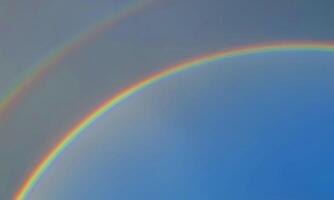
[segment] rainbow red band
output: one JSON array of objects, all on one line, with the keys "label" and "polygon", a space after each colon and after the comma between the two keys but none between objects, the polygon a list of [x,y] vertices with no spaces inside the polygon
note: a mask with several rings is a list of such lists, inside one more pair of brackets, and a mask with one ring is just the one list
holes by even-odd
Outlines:
[{"label": "rainbow red band", "polygon": [[13,198],[13,200],[25,200],[29,194],[36,185],[38,181],[48,168],[74,140],[78,138],[80,134],[105,113],[113,108],[134,94],[163,79],[203,64],[210,63],[219,60],[253,54],[287,51],[312,51],[329,52],[334,53],[334,42],[276,42],[276,43],[252,45],[253,46],[246,46],[229,50],[216,52],[193,58],[165,68],[121,90],[104,101],[100,104],[77,123],[69,130],[65,133],[63,138],[57,143],[36,166],[27,177]]}]

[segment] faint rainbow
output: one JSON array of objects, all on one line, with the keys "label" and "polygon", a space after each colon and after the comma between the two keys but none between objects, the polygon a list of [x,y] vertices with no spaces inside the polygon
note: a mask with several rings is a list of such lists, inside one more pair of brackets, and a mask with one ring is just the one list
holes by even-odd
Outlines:
[{"label": "faint rainbow", "polygon": [[290,42],[278,42],[267,44],[260,44],[241,47],[223,51],[219,51],[195,57],[190,59],[167,67],[150,75],[145,78],[130,85],[105,100],[83,118],[64,134],[64,136],[46,155],[35,167],[27,177],[17,192],[13,199],[14,200],[24,200],[31,191],[48,168],[74,140],[78,138],[80,134],[92,124],[101,116],[105,113],[124,101],[129,97],[141,91],[151,85],[163,79],[195,67],[205,64],[211,63],[219,60],[254,54],[274,52],[295,51],[317,51],[334,53],[334,42],[297,42],[294,41]]},{"label": "faint rainbow", "polygon": [[99,34],[110,28],[110,27],[124,19],[142,10],[156,1],[154,0],[135,0],[130,2],[116,11],[113,12],[78,34],[71,38],[67,41],[61,44],[61,45],[45,56],[45,58],[40,61],[24,73],[16,82],[12,87],[7,90],[7,91],[0,100],[0,119],[8,113],[8,112],[35,83],[39,80],[54,66],[61,61],[67,56],[71,53],[77,50],[84,44],[95,38]]}]

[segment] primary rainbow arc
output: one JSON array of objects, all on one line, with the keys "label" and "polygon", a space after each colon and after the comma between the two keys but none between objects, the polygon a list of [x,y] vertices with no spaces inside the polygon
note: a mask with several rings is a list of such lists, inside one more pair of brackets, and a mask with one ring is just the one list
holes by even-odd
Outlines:
[{"label": "primary rainbow arc", "polygon": [[36,185],[42,176],[47,170],[50,165],[54,162],[56,158],[60,156],[63,151],[79,137],[81,133],[108,111],[124,101],[132,95],[141,91],[151,85],[163,79],[201,65],[219,60],[253,54],[257,54],[271,52],[298,51],[312,51],[329,52],[334,53],[334,42],[315,42],[303,41],[297,42],[293,41],[291,42],[278,42],[266,44],[260,44],[231,49],[229,50],[215,52],[199,56],[167,67],[150,75],[145,78],[130,85],[105,100],[83,118],[64,134],[64,136],[46,155],[36,166],[27,177],[13,198],[13,200],[23,200],[27,198],[29,194]]}]

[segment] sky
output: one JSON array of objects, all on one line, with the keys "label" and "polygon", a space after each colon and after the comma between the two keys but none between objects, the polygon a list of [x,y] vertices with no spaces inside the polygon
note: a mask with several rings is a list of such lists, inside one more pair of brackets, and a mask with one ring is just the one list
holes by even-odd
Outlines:
[{"label": "sky", "polygon": [[[229,61],[219,61],[164,81],[135,96],[102,118],[81,137],[43,177],[29,199],[157,199],[246,199],[307,199],[330,198],[334,195],[330,188],[334,179],[331,169],[334,162],[330,157],[334,149],[329,145],[332,139],[333,93],[331,89],[334,59],[333,54],[314,52],[306,53],[290,52],[255,55]],[[45,152],[55,144],[65,131],[102,100],[134,81],[169,64],[197,55],[247,44],[286,40],[308,40],[325,41],[332,40],[334,36],[332,3],[327,1],[284,0],[279,2],[260,0],[253,1],[239,0],[156,0],[156,2],[121,19],[68,55],[30,88],[0,122],[0,199],[10,199],[26,176]],[[0,96],[5,95],[7,90],[28,70],[61,44],[132,2],[118,0],[93,2],[86,0],[32,1],[3,0],[0,4]]]},{"label": "sky", "polygon": [[91,127],[76,141],[52,167],[32,193],[31,199],[247,199],[313,199],[334,197],[332,189],[334,178],[332,171],[334,161],[330,158],[334,151],[331,144],[334,128],[331,121],[334,111],[331,105],[334,98],[332,74],[334,69],[330,65],[334,60],[333,55],[320,53],[290,53],[250,56],[207,65],[190,73],[170,78],[137,95],[122,104]]}]

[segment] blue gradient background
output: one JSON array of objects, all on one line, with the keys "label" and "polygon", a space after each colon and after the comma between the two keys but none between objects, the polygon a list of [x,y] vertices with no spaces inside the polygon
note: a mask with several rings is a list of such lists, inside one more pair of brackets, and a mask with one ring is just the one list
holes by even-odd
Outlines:
[{"label": "blue gradient background", "polygon": [[[333,199],[333,163],[331,143],[333,139],[333,54],[314,52],[307,53],[289,52],[254,55],[211,64],[168,79],[136,95],[113,111],[103,117],[83,134],[56,162],[43,177],[28,200],[125,199],[321,199]],[[157,0],[155,4],[109,28],[60,62],[24,95],[4,120],[0,120],[0,200],[10,200],[21,183],[45,154],[70,127],[104,99],[129,84],[172,63],[205,53],[250,44],[292,40],[328,41],[334,38],[334,2],[326,0],[282,0],[278,1],[256,0]],[[9,88],[32,66],[69,39],[135,0],[60,0],[54,1],[32,0],[0,0],[0,97],[4,96]]]},{"label": "blue gradient background", "polygon": [[116,109],[110,112],[86,131],[63,155],[50,169],[32,194],[31,199],[178,199],[320,199],[330,199],[334,197],[333,184],[334,184],[333,159],[334,148],[332,144],[334,127],[332,122],[334,111],[332,104],[334,99],[333,87],[334,58],[333,54],[316,52],[286,52],[284,53],[267,53],[236,58],[205,65],[163,81],[129,99]]}]

